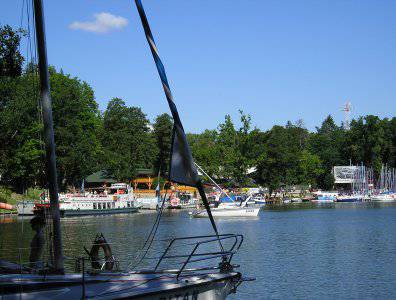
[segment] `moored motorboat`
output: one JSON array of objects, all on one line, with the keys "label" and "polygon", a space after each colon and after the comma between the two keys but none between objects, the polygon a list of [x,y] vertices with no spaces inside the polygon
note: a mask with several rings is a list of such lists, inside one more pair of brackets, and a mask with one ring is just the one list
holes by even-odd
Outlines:
[{"label": "moored motorboat", "polygon": [[35,201],[33,200],[20,200],[22,201],[18,201],[15,206],[19,215],[23,216],[24,215],[34,215],[34,211]]},{"label": "moored motorboat", "polygon": [[136,206],[140,208],[138,209],[149,210],[155,210],[157,209],[159,204],[158,202],[158,198],[156,197],[141,197],[135,199]]},{"label": "moored motorboat", "polygon": [[[228,201],[220,203],[218,207],[214,208],[211,210],[213,217],[257,217],[261,208],[257,206],[249,206],[248,204],[252,197],[248,196],[242,203],[233,201]],[[204,218],[209,217],[208,213],[204,210],[198,209],[189,213],[191,217],[198,218]]]},{"label": "moored motorboat", "polygon": [[371,201],[376,202],[391,202],[396,201],[396,193],[387,192],[385,193],[381,193],[376,195],[372,195],[370,199]]},{"label": "moored motorboat", "polygon": [[338,194],[337,192],[327,192],[317,191],[319,192],[314,192],[315,198],[311,200],[312,202],[321,203],[331,203],[335,202],[336,198],[337,198]]},{"label": "moored motorboat", "polygon": [[358,202],[362,202],[364,197],[363,195],[340,195],[342,196],[337,196],[336,200],[334,200],[338,203],[349,203]]},{"label": "moored motorboat", "polygon": [[304,201],[300,198],[292,198],[291,201],[293,203],[301,203]]},{"label": "moored motorboat", "polygon": [[[259,213],[260,209],[259,207],[236,207],[232,208],[215,208],[211,209],[213,217],[257,217]],[[190,215],[195,218],[207,218],[208,216],[207,212],[203,210],[195,210],[197,211],[190,212]]]},{"label": "moored motorboat", "polygon": [[[266,200],[265,195],[261,193],[256,193],[258,194],[253,194],[252,197],[252,201],[254,201],[254,204],[259,206],[263,206],[266,205]],[[250,204],[249,202],[248,204]]]}]

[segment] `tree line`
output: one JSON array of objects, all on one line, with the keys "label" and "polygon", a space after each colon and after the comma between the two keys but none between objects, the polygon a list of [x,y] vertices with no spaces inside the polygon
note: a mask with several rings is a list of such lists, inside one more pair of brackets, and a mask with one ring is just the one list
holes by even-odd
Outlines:
[{"label": "tree line", "polygon": [[240,127],[236,128],[230,117],[226,116],[224,122],[215,130],[207,130],[200,134],[189,134],[190,144],[195,158],[209,174],[215,178],[225,179],[224,183],[233,186],[247,186],[255,184],[260,184],[273,190],[285,185],[308,185],[314,188],[331,189],[334,183],[332,172],[332,167],[338,165],[361,164],[372,167],[378,175],[382,164],[394,167],[396,163],[396,117],[390,119],[369,115],[353,120],[350,125],[350,130],[345,130],[343,126],[338,126],[330,115],[322,122],[321,126],[316,128],[315,132],[309,132],[304,126],[302,119],[294,123],[288,121],[284,126],[276,125],[264,132],[257,128],[251,128],[251,118],[240,111]]},{"label": "tree line", "polygon": [[[228,186],[251,186],[259,184],[275,189],[282,185],[304,184],[328,189],[333,185],[331,166],[362,163],[378,171],[382,163],[395,167],[396,131],[396,118],[388,119],[370,115],[353,120],[348,131],[336,124],[329,115],[315,132],[308,132],[301,120],[295,123],[288,122],[284,126],[276,125],[266,132],[252,126],[251,116],[240,111],[240,125],[236,126],[230,116],[226,115],[224,121],[215,129],[196,134],[187,134],[195,161],[202,166],[208,174]],[[138,168],[149,168],[166,175],[169,161],[173,119],[167,114],[160,114],[152,123],[140,107],[128,107],[123,99],[115,98],[110,100],[104,113],[99,110],[93,89],[85,82],[50,66],[50,81],[53,104],[54,124],[59,183],[62,189],[72,186],[80,186],[82,179],[96,171],[104,170],[119,181],[128,181],[136,177]],[[6,185],[17,191],[23,191],[30,187],[45,187],[43,129],[41,117],[37,66],[31,62],[27,62],[19,50],[23,32],[7,25],[0,28],[0,185]]]}]

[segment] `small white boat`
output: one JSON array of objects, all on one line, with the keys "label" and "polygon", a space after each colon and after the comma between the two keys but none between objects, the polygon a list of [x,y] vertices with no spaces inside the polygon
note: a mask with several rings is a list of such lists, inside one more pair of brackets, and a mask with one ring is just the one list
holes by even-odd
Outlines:
[{"label": "small white boat", "polygon": [[384,193],[380,194],[371,196],[371,201],[376,202],[389,202],[396,201],[396,193]]},{"label": "small white boat", "polygon": [[35,202],[32,200],[21,200],[23,201],[18,201],[15,207],[16,207],[18,214],[19,215],[23,216],[24,215],[34,215],[34,208]]},{"label": "small white boat", "polygon": [[335,202],[336,198],[337,198],[338,194],[337,192],[329,192],[319,191],[313,193],[316,197],[315,199],[311,200],[312,202],[321,203],[330,203]]},{"label": "small white boat", "polygon": [[266,200],[264,199],[256,199],[254,200],[255,204],[255,205],[262,206],[266,205]]},{"label": "small white boat", "polygon": [[[251,207],[246,204],[252,199],[250,195],[245,201],[240,204],[236,202],[226,202],[222,203],[216,208],[211,208],[212,216],[215,217],[257,217],[261,208],[256,206]],[[197,210],[189,213],[192,217],[199,218],[205,218],[209,216],[206,210]]]},{"label": "small white boat", "polygon": [[252,201],[251,199],[249,203],[248,201],[249,206],[251,203],[252,202],[257,205],[262,206],[266,205],[266,200],[264,195],[260,193],[256,193],[258,194],[252,194]]},{"label": "small white boat", "polygon": [[143,198],[137,198],[136,201],[136,206],[140,208],[140,209],[151,210],[156,210],[158,206],[158,198],[156,197],[151,197],[147,198],[141,197]]},{"label": "small white boat", "polygon": [[301,198],[292,198],[291,201],[293,203],[302,203],[303,202]]},{"label": "small white boat", "polygon": [[361,202],[362,202],[364,197],[365,196],[356,194],[357,195],[342,195],[337,197],[336,202],[344,203]]},{"label": "small white boat", "polygon": [[[213,217],[257,217],[259,213],[260,209],[259,207],[246,207],[242,208],[240,207],[236,207],[234,208],[214,208],[211,210]],[[207,212],[204,210],[198,210],[196,211],[188,213],[193,217],[198,218],[207,218],[208,216]]]}]

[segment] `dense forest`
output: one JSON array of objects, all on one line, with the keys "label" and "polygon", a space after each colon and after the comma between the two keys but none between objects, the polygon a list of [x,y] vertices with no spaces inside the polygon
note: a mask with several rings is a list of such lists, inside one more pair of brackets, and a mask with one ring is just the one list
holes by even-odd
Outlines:
[{"label": "dense forest", "polygon": [[[268,131],[252,128],[252,119],[241,111],[237,126],[228,114],[216,129],[188,135],[194,158],[208,173],[228,186],[253,186],[259,184],[274,189],[282,185],[304,184],[327,189],[333,186],[332,166],[363,163],[378,171],[382,163],[396,167],[396,118],[389,119],[368,115],[351,121],[350,130],[345,130],[334,122],[331,116],[327,117],[314,133],[305,128],[302,120],[274,126]],[[167,114],[161,114],[152,123],[140,107],[128,107],[122,98],[110,98],[105,112],[100,111],[92,88],[85,82],[50,66],[50,81],[53,106],[57,160],[60,186],[63,190],[70,186],[80,186],[82,180],[95,171],[104,170],[120,181],[127,181],[134,178],[138,168],[152,168],[166,175],[169,158],[172,127],[172,118]],[[21,192],[30,187],[44,187],[45,181],[43,157],[44,153],[39,93],[38,71],[36,65],[24,58],[20,51],[20,43],[24,32],[7,26],[0,27],[0,184]]]}]

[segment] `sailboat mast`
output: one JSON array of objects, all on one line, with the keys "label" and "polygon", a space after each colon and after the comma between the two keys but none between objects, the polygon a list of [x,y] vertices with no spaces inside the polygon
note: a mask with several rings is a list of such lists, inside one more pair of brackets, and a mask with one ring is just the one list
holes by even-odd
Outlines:
[{"label": "sailboat mast", "polygon": [[34,0],[35,26],[36,30],[38,57],[38,61],[40,80],[40,93],[42,110],[44,127],[44,138],[46,153],[46,162],[47,178],[50,197],[50,207],[53,225],[53,242],[54,268],[57,273],[63,273],[64,269],[62,247],[61,230],[59,206],[57,178],[56,160],[52,110],[52,102],[50,92],[49,73],[48,69],[46,45],[45,34],[44,18],[42,0]]}]

